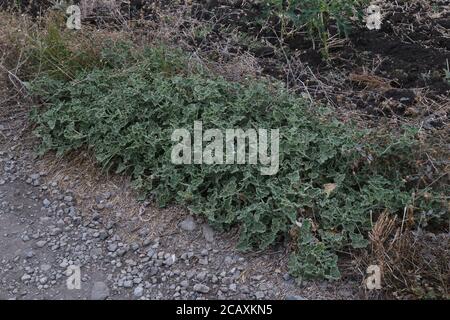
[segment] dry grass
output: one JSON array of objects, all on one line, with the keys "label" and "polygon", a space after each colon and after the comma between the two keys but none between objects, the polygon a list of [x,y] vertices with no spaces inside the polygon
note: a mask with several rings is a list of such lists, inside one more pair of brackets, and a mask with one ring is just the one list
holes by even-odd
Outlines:
[{"label": "dry grass", "polygon": [[[408,225],[408,209],[405,209],[405,216],[401,221],[387,212],[382,213],[378,218],[369,236],[372,248],[370,254],[364,255],[359,261],[362,266],[361,271],[364,275],[365,267],[369,265],[379,265],[382,275],[382,289],[389,297],[400,299],[432,299],[437,298],[450,299],[450,234],[442,233],[437,235],[419,230],[411,230]],[[366,292],[369,297],[374,294]]]}]

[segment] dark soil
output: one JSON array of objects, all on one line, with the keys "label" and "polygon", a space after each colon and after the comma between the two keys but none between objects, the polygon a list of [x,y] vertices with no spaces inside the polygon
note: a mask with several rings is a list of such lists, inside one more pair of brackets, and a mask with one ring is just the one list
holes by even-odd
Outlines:
[{"label": "dark soil", "polygon": [[[283,38],[280,33],[280,24],[277,18],[269,15],[263,7],[252,2],[237,0],[198,0],[193,2],[186,14],[213,27],[208,32],[192,39],[184,39],[196,50],[210,54],[209,58],[223,61],[238,53],[249,52],[257,58],[263,74],[272,76],[288,83],[289,87],[300,92],[305,89],[297,84],[299,80],[308,88],[313,98],[346,110],[364,110],[367,114],[376,116],[429,117],[434,111],[419,104],[431,98],[438,105],[447,104],[450,91],[450,85],[445,79],[445,69],[450,58],[450,38],[448,34],[450,15],[448,2],[442,0],[422,1],[397,1],[382,8],[384,16],[381,30],[369,30],[363,25],[356,26],[344,43],[336,46],[330,45],[330,60],[325,60],[320,52],[319,44],[315,43],[303,32],[295,32]],[[129,5],[122,5],[121,9],[124,17],[132,20],[141,19],[157,22],[165,16],[157,13],[165,9],[175,9],[179,4],[165,0],[144,1],[140,0],[132,0]],[[20,9],[37,17],[50,7],[50,1],[39,1],[27,0],[22,2]],[[227,48],[228,54],[218,55],[210,50],[213,44],[222,44]],[[231,40],[231,34],[245,35],[251,42]],[[5,0],[3,6],[10,6],[15,1]],[[336,29],[330,26],[329,30],[331,35],[337,34]],[[190,28],[187,20],[180,28]],[[89,22],[101,24],[97,18]],[[305,72],[305,67],[309,67],[310,72]],[[293,64],[299,65],[293,70]],[[332,88],[327,91],[323,87]]]},{"label": "dark soil", "polygon": [[[271,17],[258,6],[240,1],[213,1],[217,6],[207,5],[212,1],[199,1],[191,13],[198,19],[208,21],[214,20],[215,27],[206,37],[192,42],[193,46],[209,48],[211,42],[229,42],[229,30],[246,34],[255,39],[253,46],[243,43],[233,43],[236,51],[250,51],[258,60],[264,74],[272,76],[284,81],[297,78],[307,86],[313,88],[314,98],[333,104],[339,108],[364,110],[373,115],[414,117],[418,115],[429,116],[430,110],[419,105],[423,98],[435,100],[440,105],[449,103],[450,84],[445,81],[445,68],[450,57],[448,29],[450,18],[446,1],[430,1],[426,8],[423,2],[397,1],[397,5],[391,4],[385,9],[383,22],[381,30],[368,30],[364,25],[356,26],[343,45],[330,48],[331,57],[328,61],[324,59],[318,48],[305,33],[297,32],[281,40],[279,21],[275,18]],[[308,66],[315,75],[304,74],[302,69],[292,76],[287,75],[287,59]],[[333,88],[332,92],[318,91],[319,81]],[[365,75],[368,80],[358,82],[351,79],[350,74]],[[289,87],[302,91],[294,81]],[[371,82],[371,77],[384,82],[378,84]],[[330,26],[330,35],[338,33]],[[430,9],[439,14],[435,19]]]}]

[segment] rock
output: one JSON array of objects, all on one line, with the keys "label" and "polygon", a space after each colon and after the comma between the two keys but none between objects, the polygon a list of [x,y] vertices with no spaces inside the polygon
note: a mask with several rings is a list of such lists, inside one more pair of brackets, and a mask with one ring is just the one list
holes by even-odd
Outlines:
[{"label": "rock", "polygon": [[231,265],[233,262],[233,258],[230,256],[226,256],[224,260],[224,263],[227,265]]},{"label": "rock", "polygon": [[47,243],[45,240],[41,240],[37,242],[36,245],[39,249],[40,248],[44,247]]},{"label": "rock", "polygon": [[92,215],[92,220],[95,221],[99,221],[101,218],[101,214],[95,211],[94,211]]},{"label": "rock", "polygon": [[195,284],[193,288],[194,290],[194,291],[205,294],[209,292],[210,290],[211,289],[207,286],[203,284]]},{"label": "rock", "polygon": [[133,294],[134,296],[138,297],[142,297],[144,292],[144,288],[142,286],[138,286],[134,289]]},{"label": "rock", "polygon": [[49,264],[43,264],[40,266],[40,270],[43,272],[46,272],[50,270],[51,270],[51,265]]},{"label": "rock", "polygon": [[127,253],[128,249],[126,248],[122,248],[118,250],[117,251],[117,255],[121,257],[125,255]]},{"label": "rock", "polygon": [[98,257],[102,255],[102,249],[100,248],[93,248],[92,250],[91,248],[90,254],[91,256]]},{"label": "rock", "polygon": [[44,207],[49,207],[51,203],[48,199],[44,199],[43,202]]},{"label": "rock", "polygon": [[206,279],[207,273],[206,271],[201,271],[203,272],[199,272],[196,277],[196,279],[200,281],[204,281]]},{"label": "rock", "polygon": [[47,283],[48,279],[47,277],[43,277],[39,279],[40,284],[45,285]]},{"label": "rock", "polygon": [[143,228],[141,228],[138,232],[139,236],[143,238],[144,238],[148,235],[150,231],[149,228],[145,227]]},{"label": "rock", "polygon": [[108,246],[108,251],[113,252],[115,252],[116,251],[118,246],[116,245],[118,244],[113,243],[109,245]]},{"label": "rock", "polygon": [[26,259],[31,259],[34,255],[34,253],[32,249],[28,249],[30,250],[26,250],[24,254],[24,255]]},{"label": "rock", "polygon": [[203,224],[202,228],[202,232],[205,239],[209,242],[214,242],[214,232],[212,228],[208,225],[207,224]]},{"label": "rock", "polygon": [[53,236],[60,235],[58,234],[62,233],[62,230],[60,228],[54,227],[56,228],[52,228],[50,231],[50,235]]},{"label": "rock", "polygon": [[128,265],[132,266],[136,266],[138,264],[132,259],[129,259],[125,260],[125,263]]},{"label": "rock", "polygon": [[290,296],[286,296],[285,300],[307,300],[307,299],[301,296],[297,295],[288,295]]},{"label": "rock", "polygon": [[149,258],[153,258],[155,256],[156,252],[154,249],[150,249],[147,251],[147,255]]},{"label": "rock", "polygon": [[159,270],[158,269],[157,267],[151,267],[149,271],[149,276],[153,276],[157,275]]},{"label": "rock", "polygon": [[105,240],[107,239],[109,235],[107,231],[105,229],[101,229],[103,230],[100,230],[99,235],[99,239],[101,240]]},{"label": "rock", "polygon": [[166,260],[165,258],[164,264],[168,266],[172,266],[176,261],[176,259],[175,255],[173,255],[169,256]]},{"label": "rock", "polygon": [[103,282],[95,282],[92,289],[91,294],[91,300],[104,300],[109,297],[109,289],[107,285]]},{"label": "rock", "polygon": [[180,286],[184,288],[187,288],[189,286],[189,282],[186,280],[184,280],[180,282]]},{"label": "rock", "polygon": [[255,293],[255,297],[258,299],[263,299],[265,295],[264,296],[264,292],[260,291],[258,291]]},{"label": "rock", "polygon": [[189,231],[194,231],[196,228],[196,224],[194,218],[191,216],[189,216],[183,220],[179,225],[179,226],[182,230]]},{"label": "rock", "polygon": [[27,281],[31,279],[31,276],[27,274],[24,274],[21,278],[22,281]]}]

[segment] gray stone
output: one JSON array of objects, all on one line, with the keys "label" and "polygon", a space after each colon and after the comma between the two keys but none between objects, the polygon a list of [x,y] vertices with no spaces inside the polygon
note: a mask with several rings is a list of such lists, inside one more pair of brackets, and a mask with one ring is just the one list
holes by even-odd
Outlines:
[{"label": "gray stone", "polygon": [[206,271],[201,271],[203,272],[199,272],[196,277],[196,279],[200,281],[204,281],[206,279],[207,273]]},{"label": "gray stone", "polygon": [[194,218],[191,216],[187,216],[179,225],[179,226],[182,230],[189,231],[194,231],[196,228],[196,224]]},{"label": "gray stone", "polygon": [[46,272],[50,270],[51,270],[51,265],[49,264],[42,264],[40,267],[41,271]]},{"label": "gray stone", "polygon": [[307,300],[307,299],[301,296],[297,295],[288,295],[290,296],[286,296],[285,300]]},{"label": "gray stone", "polygon": [[37,242],[36,245],[39,249],[40,248],[44,247],[47,243],[45,240],[41,240]]},{"label": "gray stone", "polygon": [[27,281],[31,279],[31,276],[27,274],[24,274],[21,278],[22,281]]},{"label": "gray stone", "polygon": [[226,256],[224,260],[224,263],[228,265],[231,265],[233,262],[233,258],[230,256]]},{"label": "gray stone", "polygon": [[180,282],[180,286],[184,288],[187,288],[189,286],[189,282],[186,280],[184,280]]},{"label": "gray stone", "polygon": [[287,281],[291,280],[291,277],[289,273],[285,273],[283,276],[283,278],[286,282]]},{"label": "gray stone", "polygon": [[44,285],[45,284],[47,283],[48,279],[47,277],[43,277],[39,279],[40,284]]},{"label": "gray stone", "polygon": [[36,180],[40,178],[40,174],[38,173],[34,174],[31,174],[30,177],[32,180]]},{"label": "gray stone", "polygon": [[155,256],[156,252],[154,249],[150,249],[147,251],[147,255],[149,258],[153,258]]},{"label": "gray stone", "polygon": [[46,207],[48,207],[51,203],[48,199],[44,199],[43,201],[43,205]]},{"label": "gray stone", "polygon": [[102,255],[102,249],[100,248],[93,248],[92,250],[91,248],[90,255],[93,256],[98,257]]},{"label": "gray stone", "polygon": [[54,227],[56,228],[52,228],[50,231],[50,235],[53,236],[60,235],[58,234],[62,233],[62,230],[60,228]]},{"label": "gray stone", "polygon": [[203,224],[202,228],[202,232],[205,239],[209,242],[214,242],[214,232],[212,228],[208,225],[207,224]]},{"label": "gray stone", "polygon": [[149,271],[149,275],[152,276],[154,276],[159,273],[157,272],[159,271],[157,267],[151,267]]},{"label": "gray stone", "polygon": [[108,286],[103,282],[95,282],[92,289],[91,294],[91,300],[104,300],[109,297],[109,293],[110,294]]},{"label": "gray stone", "polygon": [[173,255],[169,256],[169,257],[165,259],[164,264],[168,266],[172,266],[176,261],[176,259],[175,255]]},{"label": "gray stone", "polygon": [[210,288],[207,286],[203,284],[195,284],[193,289],[197,292],[206,294],[207,293],[210,291]]},{"label": "gray stone", "polygon": [[142,297],[144,292],[144,288],[141,286],[137,286],[134,290],[133,295],[137,297]]}]

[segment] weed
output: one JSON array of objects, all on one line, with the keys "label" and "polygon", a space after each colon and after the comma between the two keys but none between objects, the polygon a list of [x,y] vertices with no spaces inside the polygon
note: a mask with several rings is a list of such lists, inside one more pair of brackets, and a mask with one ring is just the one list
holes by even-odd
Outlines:
[{"label": "weed", "polygon": [[[92,69],[102,64],[97,48],[98,44],[92,39],[85,38],[65,28],[65,18],[61,13],[55,12],[49,15],[44,22],[45,24],[45,32],[39,32],[29,37],[29,52],[27,53],[30,60],[30,65],[35,66],[31,73],[34,74],[47,73],[51,78],[64,79],[74,79],[79,72]],[[82,45],[82,49],[78,48]]]},{"label": "weed", "polygon": [[365,0],[270,0],[263,0],[269,6],[269,11],[273,12],[280,18],[282,34],[286,34],[287,24],[289,21],[297,28],[305,27],[314,43],[315,38],[320,41],[322,45],[322,53],[326,58],[328,55],[329,26],[333,21],[340,33],[347,35],[350,28],[351,20],[355,15],[361,19],[362,15],[362,6],[368,2]]},{"label": "weed", "polygon": [[[233,83],[219,77],[209,76],[200,69],[186,69],[187,59],[181,52],[162,47],[148,48],[140,52],[128,52],[127,45],[110,46],[101,54],[106,63],[103,67],[79,71],[73,80],[55,78],[50,74],[33,81],[34,92],[40,95],[47,105],[45,109],[35,108],[32,118],[37,125],[36,133],[42,140],[40,151],[55,150],[60,154],[85,146],[89,147],[105,170],[132,174],[134,185],[145,193],[154,193],[161,207],[172,202],[185,204],[195,213],[205,216],[214,227],[225,229],[238,224],[241,231],[239,249],[246,250],[256,247],[264,249],[283,238],[291,237],[293,252],[289,266],[292,274],[298,277],[335,279],[339,277],[337,252],[349,247],[362,248],[368,245],[367,235],[371,228],[371,214],[385,210],[402,213],[404,207],[414,205],[418,214],[427,208],[434,206],[437,213],[443,211],[437,201],[414,199],[415,188],[407,184],[406,177],[415,170],[414,154],[418,143],[413,129],[406,129],[402,135],[357,129],[352,125],[334,120],[328,109],[310,108],[305,100],[290,93],[280,83],[269,83],[263,79],[249,83]],[[191,128],[196,120],[202,121],[204,128],[278,128],[280,132],[280,172],[274,176],[260,176],[258,165],[214,165],[210,166],[176,165],[171,162],[171,134],[175,128]]]}]

